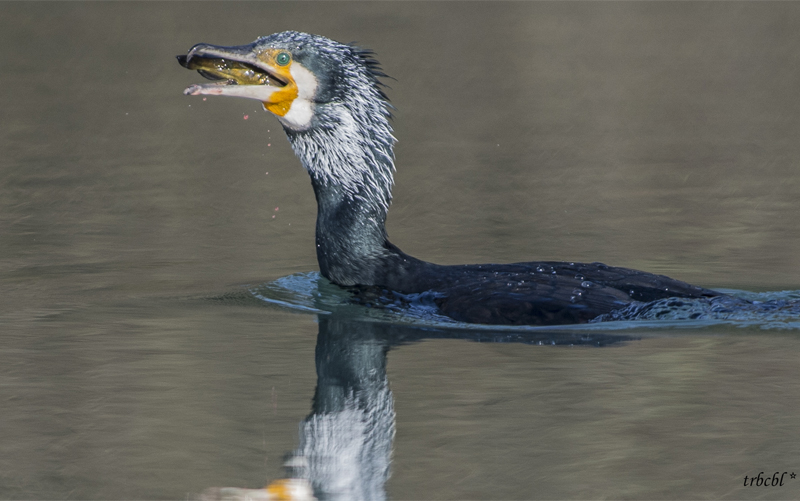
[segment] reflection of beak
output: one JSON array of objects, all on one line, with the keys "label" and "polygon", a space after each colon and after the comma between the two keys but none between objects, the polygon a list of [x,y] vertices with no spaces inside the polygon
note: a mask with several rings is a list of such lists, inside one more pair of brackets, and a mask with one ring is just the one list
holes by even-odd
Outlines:
[{"label": "reflection of beak", "polygon": [[207,44],[198,44],[191,48],[186,56],[177,56],[179,64],[188,69],[196,70],[204,77],[218,82],[206,84],[193,84],[183,91],[187,95],[217,95],[244,97],[260,100],[266,106],[285,102],[289,94],[296,94],[294,83],[286,71],[269,65],[258,58],[258,52],[253,44],[230,47],[215,46]]},{"label": "reflection of beak", "polygon": [[252,489],[229,487],[206,489],[200,498],[205,500],[252,501],[317,501],[313,494],[313,490],[309,480],[302,478],[282,478],[272,482],[262,489]]}]

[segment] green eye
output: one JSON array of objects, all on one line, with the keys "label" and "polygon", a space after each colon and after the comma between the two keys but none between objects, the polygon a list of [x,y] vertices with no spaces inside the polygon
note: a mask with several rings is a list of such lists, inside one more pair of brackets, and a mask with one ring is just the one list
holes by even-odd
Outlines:
[{"label": "green eye", "polygon": [[288,64],[290,60],[290,56],[287,52],[282,52],[277,55],[275,61],[276,59],[277,64],[281,66],[284,66]]}]

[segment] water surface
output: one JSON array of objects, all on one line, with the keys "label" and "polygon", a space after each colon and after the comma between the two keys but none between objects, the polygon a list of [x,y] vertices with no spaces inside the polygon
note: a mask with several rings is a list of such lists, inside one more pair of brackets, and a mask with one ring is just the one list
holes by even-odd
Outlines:
[{"label": "water surface", "polygon": [[247,290],[296,273],[314,272],[315,198],[275,119],[247,100],[185,98],[180,91],[199,77],[179,67],[173,58],[196,43],[239,44],[276,31],[295,28],[374,48],[388,75],[395,116],[398,173],[388,229],[393,242],[412,255],[443,264],[544,260],[597,261],[662,273],[703,286],[764,292],[800,289],[800,97],[800,5],[792,3],[119,3],[4,3],[0,5],[0,111],[0,403],[0,499],[177,499],[214,486],[259,487],[282,475],[283,455],[314,443],[304,431],[316,416],[340,412],[313,395],[332,385],[314,351],[344,346],[338,367],[350,367],[346,354],[365,353],[377,379],[351,383],[391,390],[359,405],[392,404],[391,478],[357,478],[393,499],[748,498],[790,499],[800,497],[800,479],[768,490],[742,487],[744,476],[800,469],[800,337],[797,330],[736,325],[651,325],[590,333],[602,342],[578,342],[585,332],[504,337],[492,331],[474,335],[376,321],[362,311],[336,317],[263,304]]}]

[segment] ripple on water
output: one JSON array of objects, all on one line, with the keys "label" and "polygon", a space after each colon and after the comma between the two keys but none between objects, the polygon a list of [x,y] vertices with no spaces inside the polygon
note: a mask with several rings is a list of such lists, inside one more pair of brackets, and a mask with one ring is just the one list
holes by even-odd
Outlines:
[{"label": "ripple on water", "polygon": [[670,298],[648,303],[635,303],[627,307],[599,317],[587,325],[535,327],[531,326],[491,326],[459,323],[439,314],[434,303],[435,294],[429,293],[403,295],[377,289],[356,292],[333,285],[316,271],[289,275],[270,282],[248,287],[250,294],[257,299],[266,303],[307,313],[344,315],[365,320],[467,329],[518,330],[554,330],[621,330],[633,328],[693,328],[723,324],[766,329],[800,329],[800,291],[754,292],[735,290],[722,290],[729,296],[694,299]]},{"label": "ripple on water", "polygon": [[711,298],[684,299],[680,298],[669,298],[647,303],[636,303],[624,308],[599,317],[592,322],[635,321],[657,321],[662,322],[702,321],[721,322],[739,325],[743,327],[756,326],[766,329],[800,329],[800,291],[787,291],[756,293],[746,291],[724,290],[729,295]]}]

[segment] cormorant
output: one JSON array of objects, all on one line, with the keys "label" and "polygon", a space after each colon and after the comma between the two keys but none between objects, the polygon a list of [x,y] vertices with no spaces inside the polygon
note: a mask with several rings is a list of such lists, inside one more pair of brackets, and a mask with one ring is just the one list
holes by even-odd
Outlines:
[{"label": "cormorant", "polygon": [[379,79],[385,76],[371,51],[316,35],[289,31],[262,37],[247,45],[228,47],[199,44],[191,48],[186,56],[177,56],[181,65],[219,82],[188,87],[183,94],[235,96],[257,99],[278,118],[297,156],[309,174],[318,205],[316,249],[321,274],[335,284],[361,291],[372,289],[387,295],[429,293],[441,313],[457,321],[482,324],[543,325],[583,323],[628,306],[672,297],[685,298],[715,297],[723,294],[662,276],[598,263],[533,262],[475,265],[438,265],[413,258],[388,241],[385,226],[393,182],[394,160],[390,107]]}]

